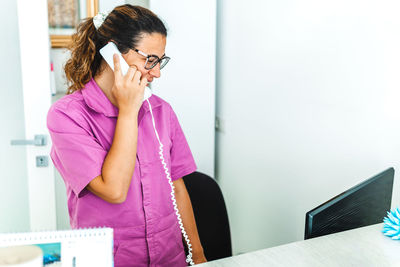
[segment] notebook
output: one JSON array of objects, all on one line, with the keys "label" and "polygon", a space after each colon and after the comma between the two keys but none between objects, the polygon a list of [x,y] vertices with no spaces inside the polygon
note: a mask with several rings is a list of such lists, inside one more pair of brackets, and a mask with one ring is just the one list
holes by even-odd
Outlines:
[{"label": "notebook", "polygon": [[31,245],[39,247],[43,252],[43,266],[48,267],[58,266],[67,267],[86,267],[90,266],[103,267],[113,267],[113,228],[93,228],[91,229],[82,229],[58,231],[31,232],[23,233],[4,233],[0,234],[0,248]]}]

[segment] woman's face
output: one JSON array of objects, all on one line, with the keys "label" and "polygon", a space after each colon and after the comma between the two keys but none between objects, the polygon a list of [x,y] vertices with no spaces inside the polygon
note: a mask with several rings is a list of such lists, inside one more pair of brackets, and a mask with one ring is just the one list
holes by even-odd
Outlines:
[{"label": "woman's face", "polygon": [[[139,50],[144,53],[148,55],[155,55],[161,58],[165,55],[166,37],[158,33],[154,33],[150,34],[145,34],[142,38],[134,48]],[[142,76],[147,78],[148,82],[152,82],[154,78],[159,78],[161,74],[160,71],[160,66],[159,62],[156,66],[149,70],[145,69],[146,57],[142,55],[134,50],[130,49],[128,53],[122,55],[129,66],[135,66],[141,72]]]}]

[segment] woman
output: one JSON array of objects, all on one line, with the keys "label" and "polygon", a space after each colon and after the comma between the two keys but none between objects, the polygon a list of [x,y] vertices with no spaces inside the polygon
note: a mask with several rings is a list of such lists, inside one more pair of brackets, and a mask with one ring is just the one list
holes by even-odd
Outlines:
[{"label": "woman", "polygon": [[[165,56],[166,36],[166,28],[158,17],[149,10],[138,6],[124,5],[115,8],[110,14],[87,19],[79,25],[71,46],[71,57],[65,65],[65,74],[70,83],[68,94],[54,104],[49,111],[47,121],[53,144],[51,155],[53,162],[65,181],[67,191],[71,228],[108,226],[114,228],[114,261],[116,266],[185,266],[185,255],[181,233],[171,199],[171,189],[159,157],[159,146],[153,127],[148,102],[142,103],[145,86],[155,78],[160,77],[160,70],[170,59]],[[182,177],[196,170],[196,165],[176,116],[169,104],[153,94],[149,99],[160,139],[164,146],[164,157],[172,178],[177,205],[186,231],[191,243],[194,263],[206,262],[198,235],[191,204]],[[130,67],[126,75],[122,75],[118,58],[114,56],[114,72],[100,56],[99,50],[110,41],[115,43]]]}]

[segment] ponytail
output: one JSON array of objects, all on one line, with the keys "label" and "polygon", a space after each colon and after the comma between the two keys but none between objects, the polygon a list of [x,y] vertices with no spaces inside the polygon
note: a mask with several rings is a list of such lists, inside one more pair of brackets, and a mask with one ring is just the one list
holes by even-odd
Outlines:
[{"label": "ponytail", "polygon": [[89,82],[97,68],[94,68],[93,64],[96,53],[95,39],[96,37],[96,30],[94,26],[92,18],[86,18],[83,22],[79,24],[77,31],[72,37],[72,41],[68,48],[71,52],[71,57],[66,63],[64,68],[66,77],[69,85],[67,92],[67,94],[70,94],[77,90],[83,88],[86,83]]}]

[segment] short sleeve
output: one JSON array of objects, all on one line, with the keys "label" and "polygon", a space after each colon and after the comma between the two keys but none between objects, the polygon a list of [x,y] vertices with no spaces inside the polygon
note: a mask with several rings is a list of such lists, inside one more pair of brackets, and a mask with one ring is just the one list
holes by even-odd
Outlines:
[{"label": "short sleeve", "polygon": [[84,129],[78,119],[79,116],[72,116],[54,108],[51,108],[48,113],[47,120],[47,124],[52,141],[51,157],[55,166],[60,173],[67,185],[71,187],[76,196],[82,196],[81,193],[91,180],[100,175],[103,163],[106,156],[107,152],[88,131]]},{"label": "short sleeve", "polygon": [[194,159],[188,144],[178,120],[178,119],[171,107],[171,137],[172,143],[170,152],[171,160],[171,175],[172,181],[178,180],[180,178],[193,172],[197,169]]}]

